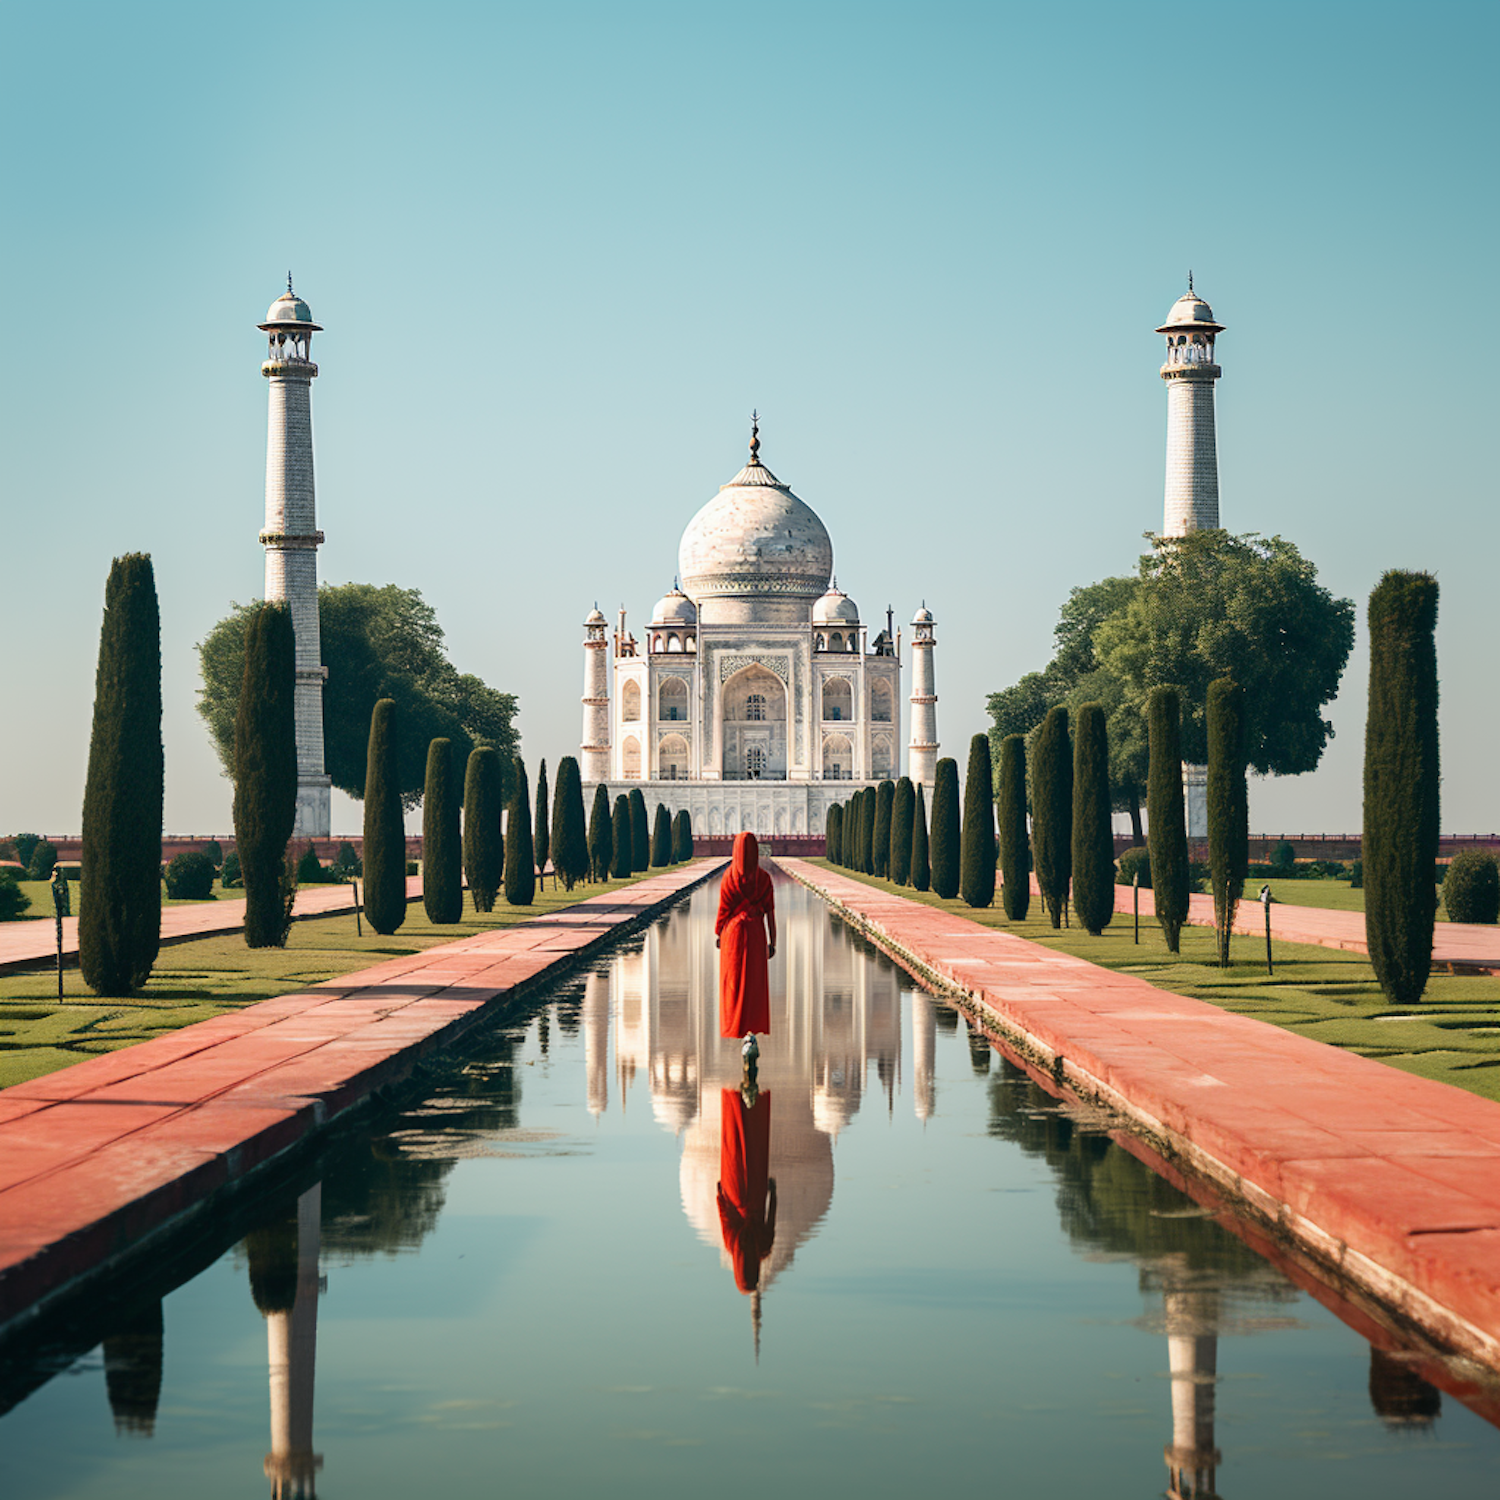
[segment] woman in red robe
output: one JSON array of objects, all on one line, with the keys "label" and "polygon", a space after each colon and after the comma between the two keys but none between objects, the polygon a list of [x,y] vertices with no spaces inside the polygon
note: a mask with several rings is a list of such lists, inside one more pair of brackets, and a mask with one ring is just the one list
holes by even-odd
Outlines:
[{"label": "woman in red robe", "polygon": [[770,1033],[768,960],[774,956],[777,938],[773,884],[768,873],[759,867],[757,839],[753,833],[743,832],[736,837],[730,869],[722,880],[715,932],[720,954],[720,1002],[721,1036],[749,1038],[753,1033]]}]

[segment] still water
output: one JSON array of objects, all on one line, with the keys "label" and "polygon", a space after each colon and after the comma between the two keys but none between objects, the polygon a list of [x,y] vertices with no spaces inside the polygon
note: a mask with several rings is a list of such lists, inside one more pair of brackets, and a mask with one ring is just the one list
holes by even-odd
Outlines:
[{"label": "still water", "polygon": [[1369,1344],[1108,1138],[1107,1122],[1064,1109],[798,887],[778,880],[782,944],[772,968],[773,1034],[763,1045],[757,1092],[742,1088],[739,1042],[718,1037],[712,887],[432,1075],[425,1099],[329,1151],[208,1243],[188,1247],[0,1358],[0,1471],[5,1495],[98,1497],[516,1495],[689,1496],[988,1494],[1372,1497],[1491,1492],[1500,1470],[1500,1433]]}]

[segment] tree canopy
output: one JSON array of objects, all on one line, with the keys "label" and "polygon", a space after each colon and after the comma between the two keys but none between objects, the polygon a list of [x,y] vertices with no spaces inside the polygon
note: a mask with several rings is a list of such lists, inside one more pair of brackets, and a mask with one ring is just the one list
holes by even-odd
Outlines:
[{"label": "tree canopy", "polygon": [[[459,764],[476,746],[489,745],[499,750],[506,797],[511,789],[510,769],[520,741],[513,725],[516,697],[487,686],[478,676],[458,672],[448,658],[434,610],[416,589],[353,583],[319,588],[319,613],[323,664],[329,669],[324,694],[325,765],[335,787],[363,799],[371,713],[379,698],[394,699],[403,725],[396,779],[403,805],[410,809],[421,801],[428,743],[436,737],[450,738]],[[202,678],[199,706],[227,775],[233,775],[234,720],[243,668],[245,626],[260,603],[235,604],[198,645]]]}]

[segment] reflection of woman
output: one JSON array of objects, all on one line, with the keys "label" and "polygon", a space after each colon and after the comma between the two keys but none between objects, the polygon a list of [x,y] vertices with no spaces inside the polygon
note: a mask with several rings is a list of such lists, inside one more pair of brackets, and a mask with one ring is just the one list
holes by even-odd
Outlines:
[{"label": "reflection of woman", "polygon": [[754,1033],[770,1033],[768,960],[774,955],[777,937],[773,886],[769,874],[758,866],[758,841],[753,833],[743,832],[736,837],[731,865],[721,884],[719,908],[715,931],[720,953],[720,1004],[721,1036],[746,1038],[747,1047]]},{"label": "reflection of woman", "polygon": [[717,1197],[723,1242],[732,1259],[737,1288],[743,1293],[758,1291],[761,1263],[770,1252],[775,1238],[776,1184],[769,1174],[771,1095],[747,1084],[743,1091],[721,1089],[721,1160]]}]

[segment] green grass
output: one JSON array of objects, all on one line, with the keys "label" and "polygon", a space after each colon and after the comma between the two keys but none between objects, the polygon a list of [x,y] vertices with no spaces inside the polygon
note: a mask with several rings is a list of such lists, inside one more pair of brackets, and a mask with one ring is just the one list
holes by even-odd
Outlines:
[{"label": "green grass", "polygon": [[[21,891],[30,898],[31,905],[17,920],[54,919],[54,909],[50,882],[23,880],[18,882]],[[243,887],[235,887],[225,892],[216,879],[209,900],[217,900],[221,895],[230,900],[243,899]],[[189,901],[167,897],[163,886],[162,905],[168,907],[202,903],[196,900]],[[73,916],[78,914],[79,888],[77,881],[70,884],[70,898]]]},{"label": "green grass", "polygon": [[[1245,881],[1244,898],[1253,901],[1258,900],[1261,883],[1270,884],[1274,902],[1309,907],[1364,912],[1364,893],[1362,888],[1352,888],[1348,881],[1330,878],[1310,880],[1263,879],[1252,877]],[[1441,902],[1440,886],[1437,921],[1450,920]]]},{"label": "green grass", "polygon": [[1500,1100],[1500,977],[1433,975],[1420,1005],[1396,1008],[1386,1000],[1365,957],[1311,945],[1273,941],[1274,977],[1266,975],[1264,937],[1234,936],[1229,971],[1218,968],[1215,933],[1211,927],[1183,927],[1179,955],[1170,954],[1155,920],[1142,916],[1140,945],[1132,942],[1132,917],[1118,914],[1098,939],[1075,927],[1054,932],[1034,896],[1027,921],[1010,923],[999,906],[978,909],[829,866],[824,859],[808,859],[807,863],[916,901],[920,901],[1111,969],[1133,974],[1162,989],[1196,998],[1489,1098]]},{"label": "green grass", "polygon": [[0,975],[0,1088],[48,1073],[92,1055],[112,1051],[281,994],[293,993],[384,961],[520,922],[634,883],[655,872],[646,872],[628,879],[576,887],[571,894],[549,885],[528,908],[509,907],[501,898],[492,914],[475,914],[467,901],[463,921],[438,927],[428,921],[420,899],[409,903],[404,925],[389,938],[373,933],[366,922],[357,938],[353,914],[294,923],[285,949],[249,950],[237,932],[164,947],[146,987],[130,999],[96,998],[84,984],[76,966],[64,971],[64,1000],[59,1004],[55,968]]}]

